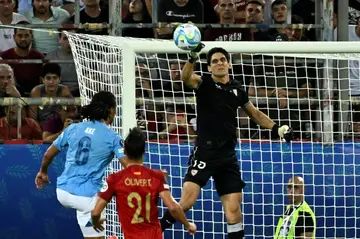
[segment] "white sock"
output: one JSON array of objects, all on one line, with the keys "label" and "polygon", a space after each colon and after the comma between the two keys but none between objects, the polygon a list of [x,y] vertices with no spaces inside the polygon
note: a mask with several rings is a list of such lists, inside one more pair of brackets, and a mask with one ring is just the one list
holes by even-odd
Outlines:
[{"label": "white sock", "polygon": [[243,226],[242,222],[238,222],[240,223],[232,224],[227,224],[227,232],[230,233],[241,231],[243,230]]}]

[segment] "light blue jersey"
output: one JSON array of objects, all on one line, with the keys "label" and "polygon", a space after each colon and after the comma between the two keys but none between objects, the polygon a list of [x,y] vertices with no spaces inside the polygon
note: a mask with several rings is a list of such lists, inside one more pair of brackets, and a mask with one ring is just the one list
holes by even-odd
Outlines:
[{"label": "light blue jersey", "polygon": [[114,157],[120,158],[124,156],[124,150],[121,142],[122,140],[118,134],[109,128],[104,123],[97,121],[90,121],[72,124],[52,143],[57,149],[61,150],[68,147],[64,172],[57,178],[57,187],[74,195],[87,197],[91,197],[98,193],[103,185],[102,182],[102,178],[106,168]]}]

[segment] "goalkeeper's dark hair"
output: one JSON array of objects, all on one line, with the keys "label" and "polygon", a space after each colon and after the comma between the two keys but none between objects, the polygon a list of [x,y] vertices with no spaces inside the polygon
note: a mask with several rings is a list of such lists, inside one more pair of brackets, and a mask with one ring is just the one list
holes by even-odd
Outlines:
[{"label": "goalkeeper's dark hair", "polygon": [[211,65],[211,61],[212,55],[216,53],[220,53],[224,54],[224,55],[229,63],[230,61],[230,56],[228,52],[223,48],[219,47],[215,47],[211,49],[210,49],[208,53],[207,54],[207,63],[209,67]]},{"label": "goalkeeper's dark hair", "polygon": [[135,128],[130,129],[130,132],[126,138],[124,143],[124,147],[125,153],[130,160],[142,160],[142,156],[144,155],[145,151],[145,147],[146,139],[141,129],[137,127],[133,127]]},{"label": "goalkeeper's dark hair", "polygon": [[112,108],[116,109],[116,98],[111,92],[101,91],[94,95],[90,104],[82,107],[80,112],[82,119],[86,119],[94,121],[95,120],[99,121],[102,120],[107,120],[109,117],[111,107]]}]

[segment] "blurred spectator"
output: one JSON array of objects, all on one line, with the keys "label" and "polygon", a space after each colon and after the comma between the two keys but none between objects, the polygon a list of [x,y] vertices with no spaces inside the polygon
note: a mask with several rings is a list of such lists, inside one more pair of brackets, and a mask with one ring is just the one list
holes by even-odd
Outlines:
[{"label": "blurred spectator", "polygon": [[77,116],[77,107],[75,106],[63,106],[60,111],[59,113],[56,113],[52,115],[44,122],[43,127],[42,139],[47,142],[52,142],[71,124],[75,122],[76,122]]},{"label": "blurred spectator", "polygon": [[[155,105],[154,101],[145,101],[142,105],[137,104],[136,106],[137,114],[136,112],[137,125],[145,131],[147,132],[147,139],[151,140],[152,139],[157,139],[157,132],[163,129],[162,128],[161,120],[162,122],[160,110],[157,105]],[[151,73],[149,67],[144,63],[138,63],[136,67],[136,97],[141,99],[146,98],[148,99],[153,97],[153,95],[157,91],[153,91],[151,79],[150,75]]]},{"label": "blurred spectator", "polygon": [[[205,31],[204,38],[205,41],[252,41],[253,39],[250,29],[246,28],[210,28]],[[218,0],[218,10],[220,18],[219,24],[235,24],[235,15],[236,11],[235,4],[235,0]]]},{"label": "blurred spectator", "polygon": [[[159,0],[158,7],[158,21],[164,23],[186,23],[190,21],[193,23],[203,23],[204,19],[204,13],[203,4],[201,0]],[[172,39],[173,28],[157,28],[156,30],[158,38],[167,39]]]},{"label": "blurred spectator", "polygon": [[[264,22],[264,6],[262,2],[258,0],[250,0],[252,1],[248,1],[245,10],[246,11],[245,20],[247,24],[263,24]],[[266,30],[261,30],[256,28],[252,28],[251,31],[253,35],[253,39],[256,41],[268,41],[270,40],[268,34]]]},{"label": "blurred spectator", "polygon": [[[300,132],[302,127],[304,127],[302,132],[307,132],[307,130],[312,130],[310,123],[309,115],[300,112],[303,107],[309,111],[309,106],[303,106],[299,104],[293,105],[289,105],[288,100],[290,98],[306,98],[310,97],[310,90],[311,86],[306,77],[305,67],[302,67],[295,62],[290,63],[296,59],[292,58],[282,58],[278,59],[274,57],[273,60],[275,64],[271,65],[266,64],[255,67],[255,77],[250,84],[249,92],[249,96],[262,97],[273,97],[279,102],[275,105],[267,105],[263,111],[273,119],[282,125],[286,124],[292,127],[294,130],[296,137],[301,138]],[[264,136],[268,139],[268,134]]]},{"label": "blurred spectator", "polygon": [[[354,7],[351,7],[352,3],[350,0],[349,5],[348,12],[349,24],[350,25],[357,25],[359,23],[360,17],[360,2],[359,2],[357,7],[353,6]],[[338,7],[336,3],[334,3],[334,12],[337,12],[337,9]]]},{"label": "blurred spectator", "polygon": [[[21,21],[28,21],[25,16],[13,12],[15,7],[15,0],[0,0],[0,24],[6,25],[13,24],[17,24]],[[16,46],[14,41],[13,39],[14,33],[14,29],[10,28],[1,28],[0,31],[0,52],[5,51]]]},{"label": "blurred spectator", "polygon": [[136,73],[135,71],[136,79],[136,97],[149,98],[149,97],[152,98],[153,97],[153,93],[150,80],[150,70],[148,66],[146,64],[142,63],[138,63],[136,67]]},{"label": "blurred spectator", "polygon": [[[152,23],[152,19],[146,7],[146,5],[145,0],[131,0],[128,9],[128,13],[127,11],[126,17],[123,21],[123,23],[131,23],[135,24],[142,23]],[[154,38],[154,30],[151,28],[145,28],[141,29],[137,28],[124,28],[123,31],[123,36],[127,37],[148,38]]]},{"label": "blurred spectator", "polygon": [[[308,41],[307,37],[305,35],[306,30],[304,29],[292,29],[291,32],[289,40],[294,41]],[[304,24],[304,22],[302,18],[296,15],[292,15],[292,21],[291,19],[292,24]]]},{"label": "blurred spectator", "polygon": [[[235,14],[234,12],[235,18],[235,23],[245,23],[245,9],[247,1],[248,0],[234,0],[235,8]],[[216,12],[217,13],[219,14],[220,10],[219,7],[218,0],[210,0],[212,4],[213,5]],[[208,0],[204,0],[206,1]]]},{"label": "blurred spectator", "polygon": [[[352,111],[352,129],[355,134],[360,134],[360,77],[360,70],[359,72],[360,67],[359,60],[349,60],[349,82],[350,98],[352,103],[351,107]],[[349,41],[360,41],[360,22],[356,25],[349,25],[348,29],[349,35]],[[334,12],[334,40],[337,41],[337,13]]]},{"label": "blurred spectator", "polygon": [[189,88],[185,85],[181,79],[181,69],[183,68],[184,64],[183,62],[180,62],[176,60],[170,62],[170,75],[169,73],[170,80],[162,79],[163,95],[166,97],[193,97],[194,95],[193,90]]},{"label": "blurred spectator", "polygon": [[69,14],[70,18],[71,17],[74,15],[75,11],[75,1],[73,0],[66,0],[68,1],[63,1],[62,5],[61,6],[62,9],[66,10]]},{"label": "blurred spectator", "polygon": [[[302,19],[304,24],[315,24],[315,0],[293,0],[292,13],[293,15],[297,15],[298,16]],[[317,41],[316,37],[315,30],[316,29],[312,28],[311,29],[304,31],[305,37],[310,40],[313,41]],[[333,1],[335,5],[339,1]],[[336,6],[334,6],[335,10]]]},{"label": "blurred spectator", "polygon": [[[105,10],[109,11],[109,0],[100,0],[99,6],[100,4],[100,9],[103,9],[105,12]],[[123,4],[124,3],[124,0],[123,0]],[[121,6],[124,7],[123,5]]]},{"label": "blurred spectator", "polygon": [[136,114],[137,124],[141,129],[147,132],[147,137],[149,140],[158,139],[158,132],[159,132],[164,129],[163,120],[164,122],[163,117],[161,106],[150,103],[142,105],[137,105],[137,110]]},{"label": "blurred spectator", "polygon": [[[61,32],[60,34],[59,32],[59,42],[60,46],[55,50],[51,52],[50,52],[46,55],[45,59],[50,60],[55,60],[70,61],[67,63],[60,63],[59,65],[61,68],[61,72],[62,84],[66,85],[70,90],[72,95],[76,97],[80,96],[79,92],[79,88],[76,71],[75,64],[73,61],[73,57],[68,39],[65,33]],[[68,30],[68,32],[75,32],[75,30]]]},{"label": "blurred spectator", "polygon": [[[286,1],[284,0],[274,0],[271,6],[272,12],[272,17],[275,24],[286,24],[287,16],[287,8]],[[268,30],[268,34],[270,38],[274,38],[274,34],[275,35],[279,33],[287,35],[289,38],[291,35],[291,30],[286,28],[281,28],[275,29],[277,28],[272,28]]]},{"label": "blurred spectator", "polygon": [[[70,16],[67,11],[58,7],[54,7],[50,6],[51,0],[32,0],[32,9],[28,10],[24,14],[32,24],[63,24],[67,22]],[[52,31],[46,31],[45,32],[43,28],[41,31],[33,30],[33,47],[39,51],[46,54],[56,49],[58,46],[57,34]]]},{"label": "blurred spectator", "polygon": [[[15,29],[14,34],[14,40],[17,46],[8,50],[2,53],[1,56],[4,59],[12,60],[17,59],[21,60],[26,59],[43,59],[44,55],[38,51],[31,48],[32,41],[33,37],[31,30],[23,29]],[[40,78],[39,80],[42,63],[23,63],[25,64],[13,63],[15,64],[10,64],[13,68],[16,80],[19,90],[23,96],[29,96],[30,92],[35,86],[39,84]]]},{"label": "blurred spectator", "polygon": [[[130,0],[119,0],[122,1],[122,10],[121,8],[122,12],[122,19],[123,21],[126,17],[128,12]],[[152,11],[151,13],[152,9],[148,9],[148,11],[151,17]],[[147,5],[148,2],[150,2],[151,4],[152,0],[145,0]]]},{"label": "blurred spectator", "polygon": [[[89,23],[109,23],[109,10],[101,7],[100,4],[100,0],[84,0],[85,9],[84,7],[84,9],[80,11],[80,23],[84,24]],[[81,29],[77,31],[80,33],[90,34],[103,35],[108,35],[108,29],[104,28],[102,29]],[[71,22],[74,23],[74,17],[73,15],[70,19]]]},{"label": "blurred spectator", "polygon": [[[73,16],[75,13],[75,0],[59,0],[57,6],[62,6],[60,7],[65,10],[70,14],[68,15]],[[81,11],[84,7],[84,2],[81,0],[79,2],[79,7]]]},{"label": "blurred spectator", "polygon": [[[69,89],[67,86],[60,84],[61,78],[61,68],[58,64],[54,63],[48,63],[43,66],[40,79],[42,80],[43,84],[36,86],[31,92],[30,97],[34,98],[45,97],[72,97]],[[46,121],[48,117],[54,113],[61,111],[61,106],[55,105],[47,105],[45,106],[32,106],[32,117],[38,121],[42,125]]]},{"label": "blurred spectator", "polygon": [[202,0],[203,6],[204,17],[203,22],[206,23],[217,23],[218,21],[218,17],[214,7],[217,3],[217,0],[213,0],[215,1],[215,5],[210,1],[212,0]]},{"label": "blurred spectator", "polygon": [[[0,97],[19,97],[21,96],[15,85],[14,74],[13,69],[7,64],[0,64]],[[6,116],[5,115],[5,110],[3,106],[0,106],[0,117]]]},{"label": "blurred spectator", "polygon": [[17,0],[18,2],[18,7],[17,12],[22,13],[26,11],[31,9],[32,5],[31,0]]},{"label": "blurred spectator", "polygon": [[[18,106],[10,106],[6,108],[6,116],[0,118],[0,139],[6,140],[19,139],[17,134],[18,130]],[[41,129],[38,123],[34,119],[26,117],[25,111],[26,110],[22,109],[21,120],[21,127],[20,129],[21,139],[33,140],[37,140],[41,139]]]},{"label": "blurred spectator", "polygon": [[287,19],[287,9],[286,0],[274,0],[272,3],[271,7],[272,9],[272,17],[275,24],[285,24]]},{"label": "blurred spectator", "polygon": [[165,116],[166,118],[165,122],[166,126],[165,129],[160,132],[159,133],[159,139],[178,140],[187,140],[196,136],[196,134],[191,125],[189,125],[187,116],[184,110],[180,108],[180,109],[176,107],[168,106],[165,111]]}]

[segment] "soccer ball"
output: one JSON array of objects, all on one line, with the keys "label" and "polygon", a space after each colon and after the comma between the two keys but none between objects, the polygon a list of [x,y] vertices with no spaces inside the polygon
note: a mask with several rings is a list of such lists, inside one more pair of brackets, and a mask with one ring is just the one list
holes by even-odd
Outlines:
[{"label": "soccer ball", "polygon": [[174,32],[173,37],[174,42],[178,48],[182,49],[183,50],[191,50],[195,48],[201,41],[201,35],[200,31],[195,25],[189,24],[182,24],[178,26]]}]

